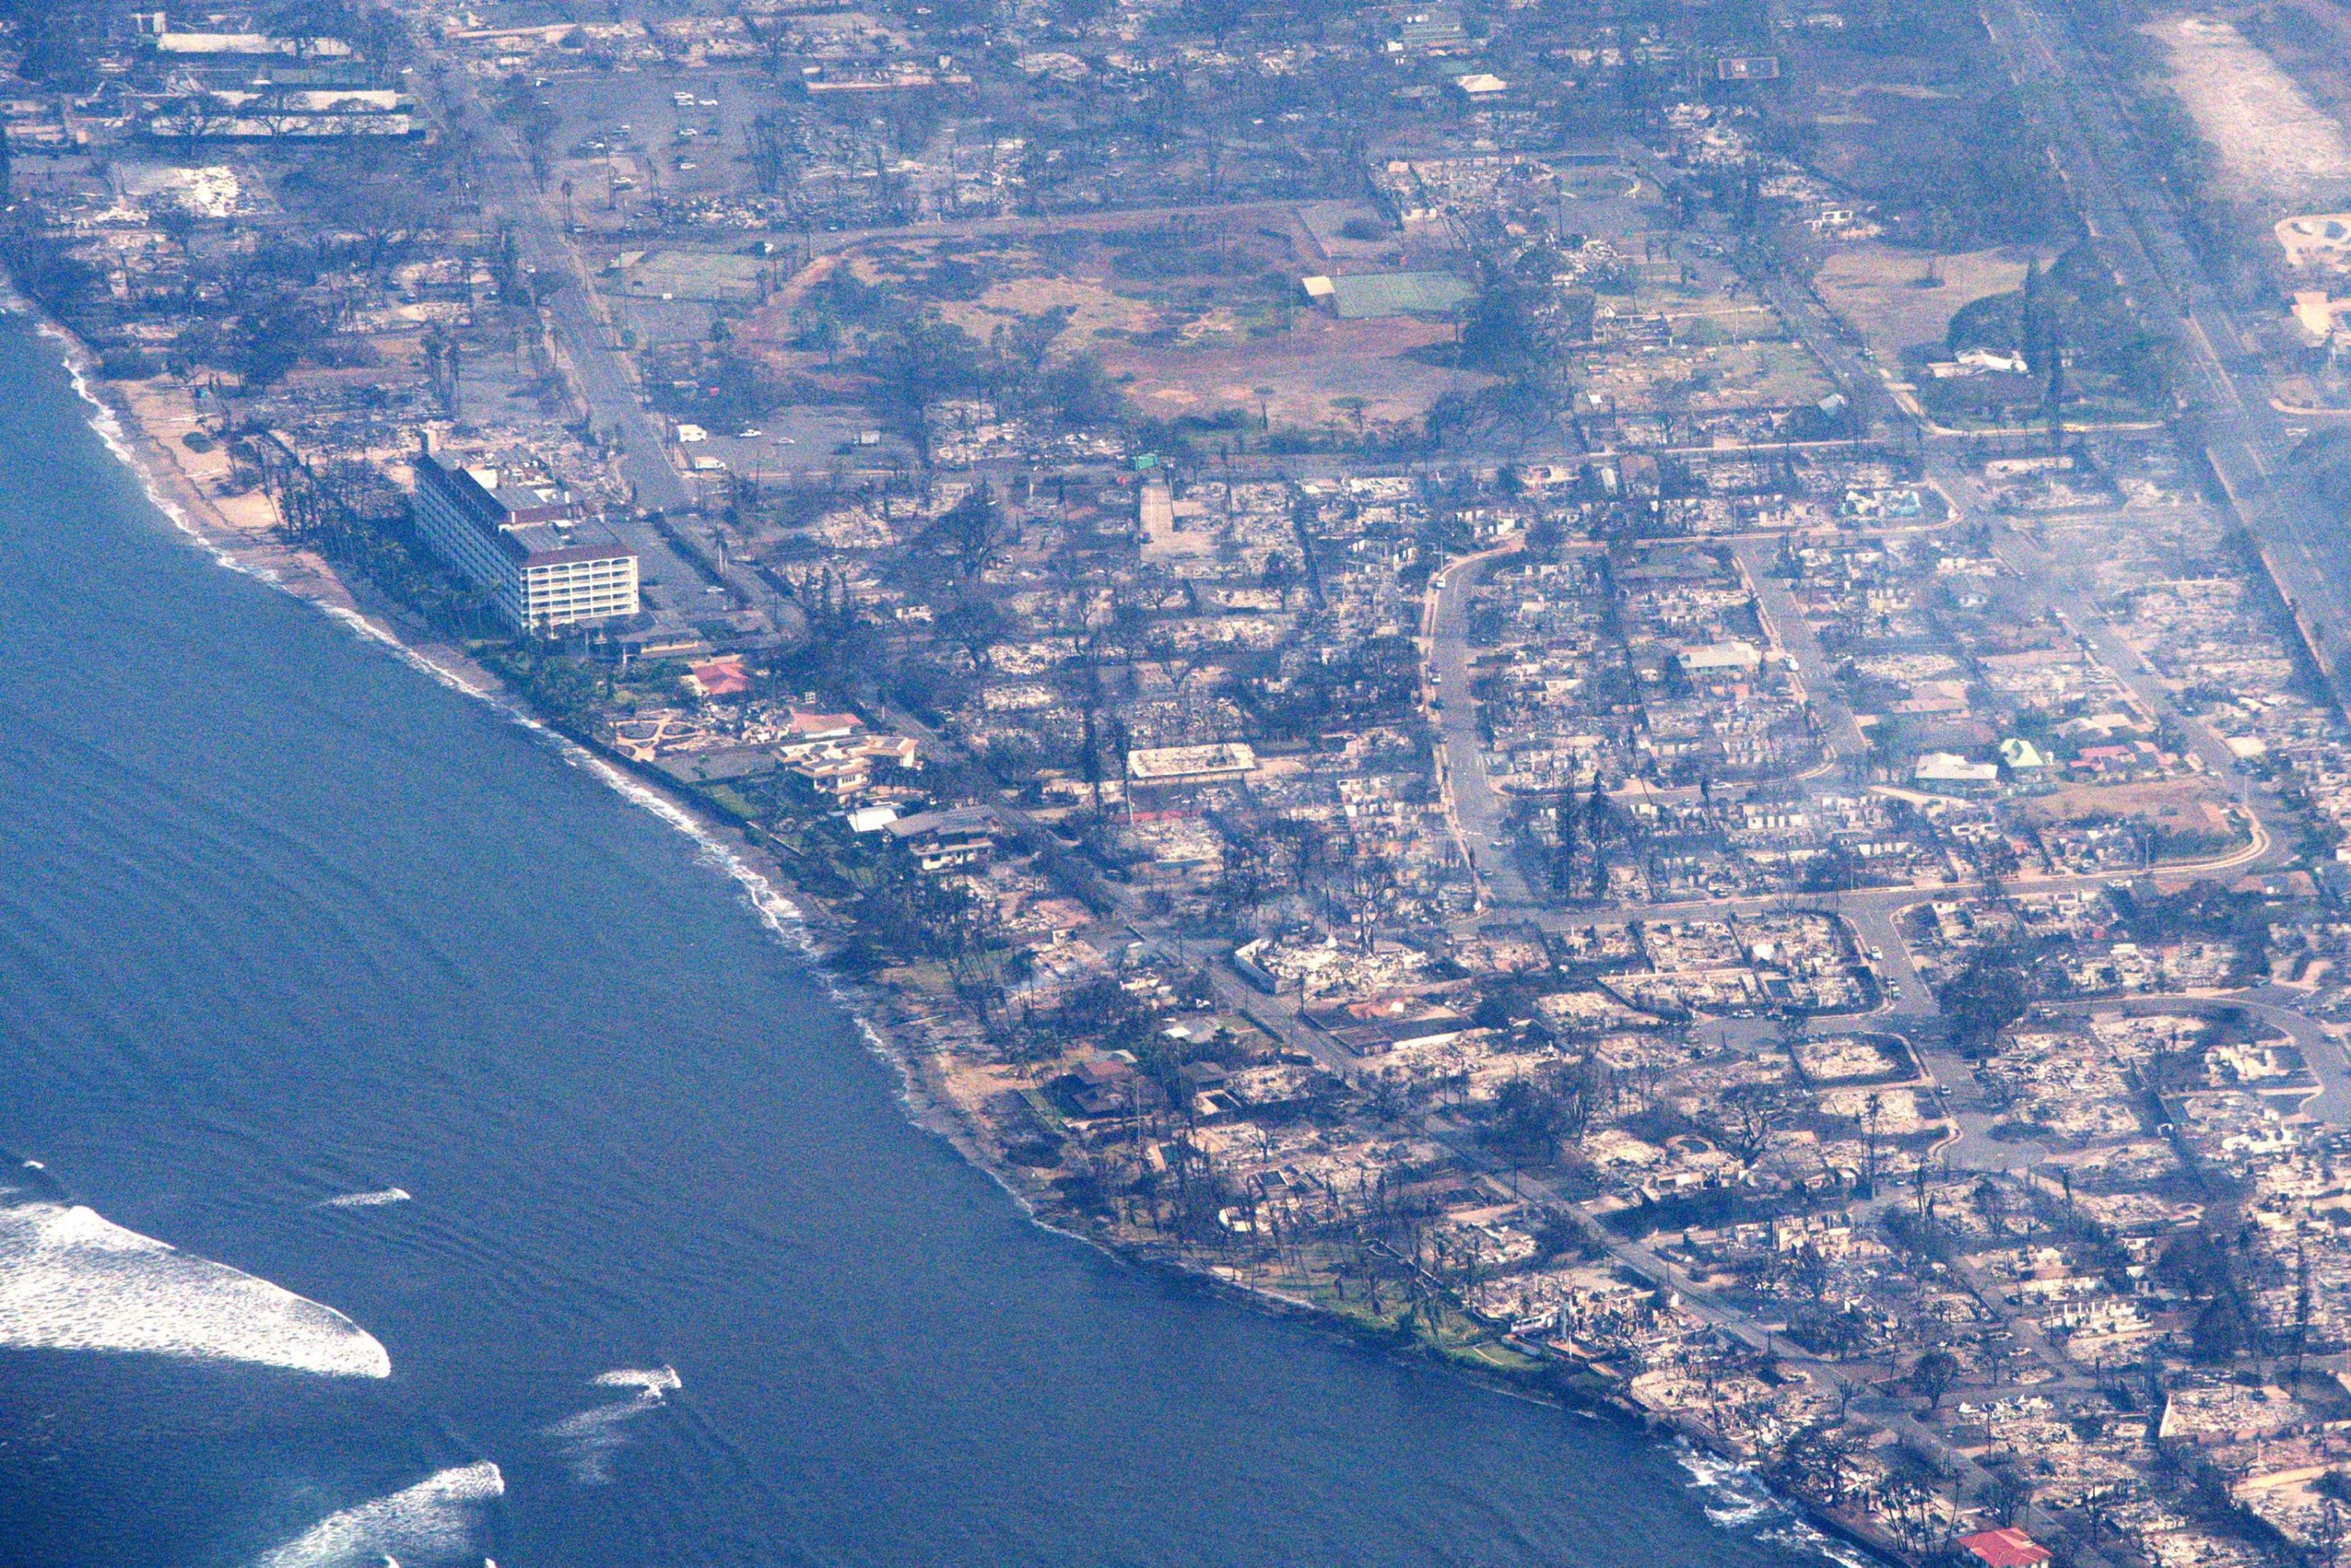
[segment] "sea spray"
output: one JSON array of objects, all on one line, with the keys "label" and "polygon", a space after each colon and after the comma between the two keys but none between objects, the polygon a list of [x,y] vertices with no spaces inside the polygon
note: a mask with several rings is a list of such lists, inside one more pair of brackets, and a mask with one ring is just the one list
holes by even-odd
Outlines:
[{"label": "sea spray", "polygon": [[350,1193],[323,1200],[317,1206],[324,1208],[345,1209],[369,1208],[394,1205],[412,1201],[412,1195],[403,1188],[392,1186],[376,1190]]},{"label": "sea spray", "polygon": [[255,1568],[377,1568],[389,1558],[409,1565],[469,1563],[478,1560],[486,1506],[505,1495],[504,1478],[495,1463],[482,1462],[441,1471],[401,1491],[334,1513],[256,1561]]},{"label": "sea spray", "polygon": [[674,1367],[664,1365],[650,1369],[622,1368],[600,1374],[591,1382],[601,1387],[628,1387],[656,1400],[682,1387],[682,1380]]},{"label": "sea spray", "polygon": [[626,1440],[625,1426],[665,1403],[667,1395],[683,1386],[676,1370],[665,1365],[649,1369],[625,1368],[604,1372],[591,1381],[597,1387],[633,1389],[633,1397],[591,1408],[563,1419],[546,1428],[546,1435],[553,1438],[580,1485],[608,1485],[612,1479],[611,1461]]},{"label": "sea spray", "polygon": [[327,1375],[381,1378],[390,1375],[390,1357],[381,1344],[339,1312],[230,1266],[196,1256],[111,1222],[94,1210],[20,1187],[0,1186],[0,1346],[19,1349],[152,1354],[187,1361],[239,1363]]},{"label": "sea spray", "polygon": [[1689,1489],[1710,1496],[1701,1506],[1708,1521],[1718,1528],[1734,1531],[1826,1559],[1843,1568],[1878,1568],[1876,1559],[1813,1526],[1773,1492],[1751,1466],[1704,1451],[1683,1440],[1677,1440],[1672,1452],[1690,1479]]}]

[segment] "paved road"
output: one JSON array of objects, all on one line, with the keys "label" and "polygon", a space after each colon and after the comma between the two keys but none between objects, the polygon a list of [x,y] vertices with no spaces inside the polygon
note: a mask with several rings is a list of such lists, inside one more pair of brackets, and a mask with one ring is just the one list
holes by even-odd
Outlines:
[{"label": "paved road", "polygon": [[2298,830],[2284,808],[2238,768],[2238,758],[2213,727],[2176,703],[2168,682],[2096,607],[2076,590],[2063,586],[2049,557],[2014,530],[1995,530],[1994,556],[2025,580],[2035,605],[2053,611],[2065,630],[2074,634],[2157,720],[2168,722],[2179,731],[2184,751],[2202,763],[2206,776],[2226,791],[2245,813],[2261,852],[2246,867],[2260,870],[2283,862]]},{"label": "paved road", "polygon": [[2307,998],[2289,987],[2265,986],[2245,990],[2218,993],[2158,994],[2043,1004],[2042,1011],[2074,1013],[2099,1010],[2137,1015],[2184,1012],[2210,1015],[2240,1010],[2286,1033],[2319,1082],[2320,1091],[2301,1106],[2307,1114],[2337,1126],[2351,1125],[2351,1062],[2341,1036],[2334,1028],[2299,1009]]},{"label": "paved road", "polygon": [[[691,488],[669,460],[666,434],[643,405],[633,373],[595,309],[596,295],[586,271],[537,188],[517,140],[459,87],[453,97],[431,104],[446,122],[468,127],[483,154],[475,168],[487,209],[512,227],[520,260],[539,277],[558,283],[544,304],[549,324],[560,341],[592,428],[621,438],[619,469],[641,507],[679,513],[693,507]],[[708,575],[673,547],[657,529],[637,518],[614,517],[609,522],[639,557],[647,605],[674,623],[705,617],[726,602],[706,593]],[[446,79],[455,85],[468,79],[455,70]]]},{"label": "paved road", "polygon": [[479,117],[475,125],[486,153],[481,171],[499,216],[512,225],[523,262],[540,277],[559,283],[546,304],[553,325],[562,339],[595,429],[619,433],[623,442],[619,465],[643,507],[675,510],[690,507],[695,497],[668,456],[666,434],[643,405],[636,380],[613,340],[611,329],[594,311],[595,289],[576,251],[569,243],[531,178],[525,155],[510,132],[470,104]]},{"label": "paved road", "polygon": [[2291,441],[2270,402],[2275,392],[2246,347],[2247,339],[2186,242],[2182,218],[2135,146],[2108,77],[2037,0],[1984,0],[1983,17],[2017,80],[2057,86],[2055,139],[2060,167],[2099,244],[2152,329],[2170,338],[2179,352],[2187,428],[2204,451],[2322,669],[2335,681],[2339,703],[2343,683],[2334,650],[2346,630],[2336,607],[2351,602],[2351,550],[2325,520],[2281,497],[2273,482]]},{"label": "paved road", "polygon": [[[1741,1307],[1713,1293],[1648,1245],[1615,1231],[1582,1202],[1565,1196],[1544,1178],[1513,1171],[1508,1180],[1520,1193],[1573,1216],[1587,1239],[1604,1249],[1633,1273],[1677,1294],[1687,1314],[1750,1351],[1769,1356],[1783,1373],[1798,1374],[1823,1390],[1844,1392],[1855,1415],[1896,1435],[1915,1452],[1929,1457],[1945,1475],[1957,1477],[1970,1492],[1981,1495],[1995,1483],[1991,1471],[1919,1421],[1914,1403],[1878,1393],[1873,1385],[1884,1370],[1870,1361],[1842,1363],[1809,1354]],[[2033,1322],[2017,1320],[2015,1329],[2029,1351],[2043,1360],[2064,1385],[2075,1385],[2085,1381]],[[1491,1158],[1468,1129],[1439,1124],[1432,1130],[1470,1166],[1494,1173]],[[2045,1513],[2029,1510],[2018,1521],[2049,1541],[2064,1540],[2070,1534]],[[2071,1558],[2087,1568],[2104,1568],[2108,1560],[2088,1546],[2074,1541]],[[1967,1282],[1981,1297],[1989,1283],[1970,1278]],[[1899,1199],[1887,1197],[1868,1207],[1880,1209]],[[1987,1303],[1998,1311],[1996,1294]]]},{"label": "paved road", "polygon": [[1789,584],[1774,571],[1778,546],[1750,538],[1734,546],[1734,553],[1754,594],[1768,634],[1782,652],[1792,656],[1828,761],[1832,764],[1859,759],[1869,752],[1868,741],[1830,676],[1830,664]]},{"label": "paved road", "polygon": [[1508,844],[1506,804],[1488,775],[1479,727],[1467,624],[1475,588],[1495,561],[1520,549],[1520,540],[1453,561],[1433,575],[1424,605],[1422,639],[1429,678],[1424,691],[1439,735],[1438,785],[1458,845],[1476,873],[1482,903],[1520,906],[1531,903],[1531,892]]}]

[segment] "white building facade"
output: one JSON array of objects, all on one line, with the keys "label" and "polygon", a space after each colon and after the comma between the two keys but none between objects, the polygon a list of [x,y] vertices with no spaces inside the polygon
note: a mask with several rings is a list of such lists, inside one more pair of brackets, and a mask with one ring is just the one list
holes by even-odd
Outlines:
[{"label": "white building facade", "polygon": [[467,578],[489,590],[496,613],[516,631],[546,632],[581,623],[627,619],[640,611],[638,558],[617,541],[590,542],[578,537],[579,509],[561,491],[502,486],[496,470],[452,467],[427,454],[417,460],[413,515],[418,532],[436,554]]}]

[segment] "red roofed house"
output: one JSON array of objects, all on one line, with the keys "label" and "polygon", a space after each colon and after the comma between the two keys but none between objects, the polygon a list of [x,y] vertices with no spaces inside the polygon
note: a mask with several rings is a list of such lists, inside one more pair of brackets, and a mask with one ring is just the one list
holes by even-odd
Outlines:
[{"label": "red roofed house", "polygon": [[846,737],[862,727],[862,721],[852,714],[826,714],[792,709],[789,724],[789,732],[797,740],[828,739]]},{"label": "red roofed house", "polygon": [[1960,1538],[1958,1543],[1991,1568],[2032,1568],[2052,1562],[2053,1553],[2036,1542],[2022,1530],[2011,1527],[1989,1530]]},{"label": "red roofed house", "polygon": [[695,688],[705,697],[717,697],[743,694],[751,688],[750,677],[739,655],[730,655],[707,663],[690,666],[690,677]]}]

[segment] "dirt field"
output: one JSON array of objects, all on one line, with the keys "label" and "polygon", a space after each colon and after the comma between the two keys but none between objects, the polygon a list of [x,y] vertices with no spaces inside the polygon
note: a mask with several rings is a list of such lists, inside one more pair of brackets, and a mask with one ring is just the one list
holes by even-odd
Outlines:
[{"label": "dirt field", "polygon": [[2229,831],[2231,825],[2224,810],[2226,796],[2218,785],[2199,778],[2122,785],[2071,787],[2025,803],[2025,817],[2039,823],[2076,821],[2101,816],[2143,818],[2175,831]]},{"label": "dirt field", "polygon": [[2174,86],[2230,172],[2257,196],[2288,207],[2304,206],[2351,189],[2351,143],[2339,121],[2323,112],[2277,63],[2228,22],[2188,16],[2151,28],[2169,54]]},{"label": "dirt field", "polygon": [[[1306,303],[1272,300],[1257,279],[1300,271],[1305,265],[1267,225],[1249,232],[1238,286],[1232,269],[1165,277],[1126,277],[1110,246],[1085,246],[1078,257],[1038,256],[1017,236],[1002,234],[980,262],[997,269],[997,278],[974,298],[936,301],[937,315],[983,342],[998,328],[1067,308],[1071,319],[1050,348],[1055,357],[1093,352],[1139,410],[1165,419],[1240,409],[1254,422],[1263,407],[1274,426],[1355,428],[1358,411],[1340,400],[1363,399],[1363,428],[1418,421],[1439,395],[1485,386],[1491,378],[1425,365],[1401,356],[1452,337],[1450,323],[1405,318],[1344,323]],[[830,271],[847,264],[866,282],[886,282],[929,265],[934,241],[917,245],[865,245],[850,255],[820,257],[779,286],[771,300],[737,323],[738,339],[761,345],[778,365],[808,360],[786,351],[796,308]],[[1787,345],[1763,342],[1733,351],[1768,358]],[[1335,225],[1356,209],[1333,203],[1325,216]],[[1387,242],[1340,242],[1342,246],[1378,254]],[[1724,320],[1733,335],[1750,324],[1734,310]]]},{"label": "dirt field", "polygon": [[2015,247],[1956,254],[1937,258],[1940,287],[1922,287],[1919,280],[1928,274],[1929,258],[1917,253],[1869,243],[1833,252],[1815,276],[1815,285],[1829,306],[1861,332],[1880,359],[1891,362],[1907,348],[1942,342],[1951,317],[1975,299],[2020,288],[2027,267],[2037,253]]},{"label": "dirt field", "polygon": [[1353,415],[1334,406],[1336,398],[1364,397],[1365,427],[1418,419],[1444,392],[1474,390],[1491,378],[1427,366],[1398,357],[1412,349],[1449,340],[1453,329],[1447,323],[1404,319],[1349,323],[1302,310],[1290,331],[1218,347],[1207,333],[1193,346],[1160,350],[1109,341],[1101,345],[1105,368],[1113,375],[1133,375],[1126,392],[1138,407],[1163,417],[1212,413],[1227,407],[1256,412],[1258,386],[1273,388],[1269,402],[1273,425],[1315,427],[1333,423],[1352,428]]},{"label": "dirt field", "polygon": [[1162,325],[1158,313],[1147,303],[1113,292],[1103,279],[1074,276],[1023,277],[996,284],[972,302],[948,302],[938,307],[942,317],[984,342],[995,328],[1064,307],[1072,310],[1069,326],[1055,341],[1055,350],[1065,353],[1083,350],[1100,331],[1148,332]]},{"label": "dirt field", "polygon": [[2232,16],[2240,29],[2274,60],[2321,110],[2351,128],[2351,10],[2333,0],[2264,0],[2263,4]]}]

